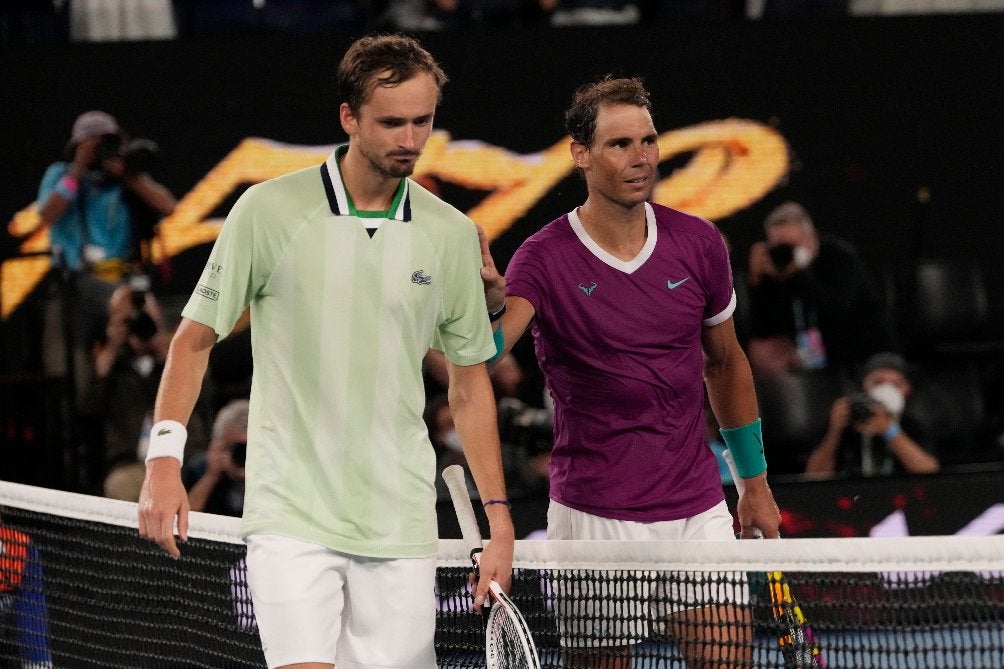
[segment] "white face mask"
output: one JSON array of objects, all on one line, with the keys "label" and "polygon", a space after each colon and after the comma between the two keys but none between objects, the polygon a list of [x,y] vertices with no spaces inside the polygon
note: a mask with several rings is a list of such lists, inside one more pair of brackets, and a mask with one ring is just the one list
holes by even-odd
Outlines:
[{"label": "white face mask", "polygon": [[148,378],[153,371],[156,363],[152,355],[144,355],[133,359],[132,366],[137,373],[144,378]]},{"label": "white face mask", "polygon": [[896,416],[901,415],[905,405],[905,396],[893,383],[882,383],[873,387],[868,393],[869,397],[881,404],[892,414]]},{"label": "white face mask", "polygon": [[804,269],[809,266],[813,258],[811,249],[804,246],[796,246],[793,251],[793,260],[796,266],[800,269]]},{"label": "white face mask", "polygon": [[460,453],[464,452],[458,435],[455,429],[450,429],[442,438],[443,444],[451,450]]}]

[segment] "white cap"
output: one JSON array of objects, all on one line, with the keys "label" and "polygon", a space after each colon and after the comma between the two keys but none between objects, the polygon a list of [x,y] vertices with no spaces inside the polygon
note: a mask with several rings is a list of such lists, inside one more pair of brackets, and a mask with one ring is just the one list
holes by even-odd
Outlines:
[{"label": "white cap", "polygon": [[77,144],[89,138],[118,133],[119,127],[114,117],[102,111],[87,111],[80,115],[75,121],[72,129],[70,143]]}]

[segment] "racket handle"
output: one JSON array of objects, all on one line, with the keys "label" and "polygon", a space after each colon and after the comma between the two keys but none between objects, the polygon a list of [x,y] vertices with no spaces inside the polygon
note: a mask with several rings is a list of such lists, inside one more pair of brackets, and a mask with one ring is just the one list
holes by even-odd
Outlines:
[{"label": "racket handle", "polygon": [[482,538],[466,483],[465,471],[461,465],[451,465],[442,471],[442,476],[448,488],[455,510],[463,539],[474,557],[475,552],[480,552],[483,548]]},{"label": "racket handle", "polygon": [[723,452],[722,456],[728,466],[730,472],[735,486],[740,496],[744,493],[744,481],[739,475],[733,458],[730,451],[727,449]]}]

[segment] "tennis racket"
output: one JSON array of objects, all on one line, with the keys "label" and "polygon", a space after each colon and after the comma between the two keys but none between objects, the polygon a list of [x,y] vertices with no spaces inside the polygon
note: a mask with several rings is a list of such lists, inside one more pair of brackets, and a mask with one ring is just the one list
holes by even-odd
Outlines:
[{"label": "tennis racket", "polygon": [[[526,621],[518,609],[496,581],[491,580],[489,593],[492,604],[487,617],[485,637],[486,643],[486,669],[540,669],[540,659]],[[479,570],[480,555],[483,549],[482,539],[466,484],[464,469],[458,465],[451,465],[444,470],[442,476],[449,489],[464,541],[468,545],[475,573]]]},{"label": "tennis racket", "polygon": [[[812,629],[792,593],[786,578],[781,571],[766,572],[768,590],[771,600],[771,610],[774,620],[783,631],[779,639],[779,644],[786,669],[825,669],[826,662]],[[744,483],[738,473],[730,452],[725,449],[723,456],[728,465],[738,492],[742,496]]]}]

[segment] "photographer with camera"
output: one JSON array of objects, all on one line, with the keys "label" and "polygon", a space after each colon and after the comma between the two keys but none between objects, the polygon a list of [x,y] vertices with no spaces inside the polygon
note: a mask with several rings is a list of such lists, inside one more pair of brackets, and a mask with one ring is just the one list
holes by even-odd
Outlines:
[{"label": "photographer with camera", "polygon": [[115,282],[127,273],[129,264],[133,259],[133,221],[138,207],[145,207],[162,217],[174,212],[177,201],[168,189],[153,179],[147,170],[150,147],[144,144],[133,147],[113,116],[101,111],[89,111],[79,116],[74,123],[64,159],[49,166],[40,184],[38,198],[39,213],[43,223],[50,226],[50,234],[55,263],[73,272],[89,272],[100,278]]},{"label": "photographer with camera", "polygon": [[[100,445],[102,422],[86,414],[97,393],[90,385],[93,377],[105,378],[129,336],[124,321],[110,319],[105,327],[108,306],[118,283],[129,274],[136,259],[134,223],[138,220],[158,219],[174,211],[176,200],[169,190],[149,176],[143,150],[135,150],[114,117],[102,111],[87,111],[75,120],[63,159],[48,166],[38,189],[37,205],[42,224],[49,227],[53,266],[61,271],[57,275],[59,291],[53,294],[52,309],[47,311],[45,350],[63,354],[45,357],[48,374],[68,377],[73,430],[71,447],[85,452],[85,466],[70,472],[81,490],[99,487]],[[102,360],[108,364],[100,372],[93,366]],[[131,446],[134,451],[136,434],[131,434]]]},{"label": "photographer with camera", "polygon": [[829,427],[822,441],[808,457],[805,474],[814,477],[829,477],[837,474],[866,477],[899,473],[934,473],[940,469],[939,459],[931,452],[920,423],[910,417],[907,405],[913,389],[905,360],[895,353],[879,353],[870,357],[864,366],[859,392],[839,398],[832,404]]},{"label": "photographer with camera", "polygon": [[91,373],[84,379],[82,400],[78,419],[85,448],[86,481],[92,486],[97,485],[116,464],[136,461],[138,444],[143,434],[144,424],[152,410],[172,334],[166,323],[159,303],[150,291],[150,280],[144,275],[133,275],[115,286],[106,304],[104,330],[94,341],[91,353]]},{"label": "photographer with camera", "polygon": [[212,438],[206,452],[198,454],[187,460],[182,469],[182,480],[188,492],[190,510],[239,517],[243,514],[249,400],[232,400],[220,410],[213,424]]},{"label": "photographer with camera", "polygon": [[771,211],[764,221],[765,239],[752,245],[749,256],[748,276],[751,322],[746,352],[755,375],[776,376],[791,371],[825,369],[850,372],[871,354],[892,348],[890,320],[863,262],[849,242],[830,235],[819,235],[805,207],[795,202],[786,202]]}]

